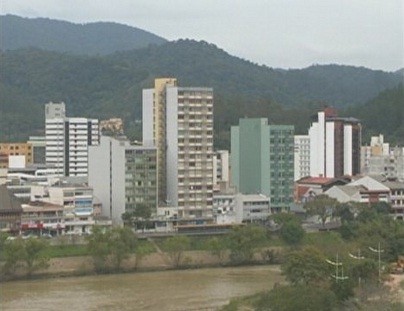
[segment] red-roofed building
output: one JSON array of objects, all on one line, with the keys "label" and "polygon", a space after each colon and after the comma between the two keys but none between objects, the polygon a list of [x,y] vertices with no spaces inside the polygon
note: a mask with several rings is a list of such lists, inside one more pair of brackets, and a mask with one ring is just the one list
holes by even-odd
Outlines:
[{"label": "red-roofed building", "polygon": [[350,182],[352,180],[348,177],[335,178],[319,177],[305,177],[300,179],[295,182],[294,199],[295,203],[303,203],[308,201],[318,195],[325,192],[332,187],[338,185],[344,185]]}]

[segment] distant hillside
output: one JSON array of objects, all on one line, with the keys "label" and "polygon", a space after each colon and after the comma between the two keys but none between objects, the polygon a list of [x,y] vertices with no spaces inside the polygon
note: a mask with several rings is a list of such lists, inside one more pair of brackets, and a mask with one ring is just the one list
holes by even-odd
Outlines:
[{"label": "distant hillside", "polygon": [[105,55],[118,51],[136,49],[146,47],[150,44],[163,44],[166,40],[149,32],[136,28],[115,23],[103,22],[83,24],[74,24],[69,22],[40,18],[31,19],[10,15],[0,16],[0,46],[3,51],[32,47],[46,50],[79,54],[96,55]]},{"label": "distant hillside", "polygon": [[353,116],[361,119],[364,129],[363,142],[369,144],[370,140],[370,136],[375,135],[384,134],[386,141],[391,143],[394,147],[395,143],[404,147],[404,84],[401,84],[396,87],[382,92],[376,97],[365,104],[349,108],[343,113],[346,115]]},{"label": "distant hillside", "polygon": [[152,46],[148,48],[134,51],[118,53],[111,55],[112,59],[123,61],[133,70],[143,69],[149,71],[152,76],[169,75],[178,77],[183,85],[206,85],[213,86],[218,92],[232,94],[242,93],[252,101],[259,99],[271,99],[286,106],[296,106],[309,101],[322,101],[340,107],[363,103],[371,99],[384,89],[393,87],[403,80],[399,75],[391,73],[359,67],[335,65],[315,65],[304,69],[294,70],[279,70],[256,64],[230,55],[212,44],[190,40],[180,40],[175,42],[169,42],[161,46]]},{"label": "distant hillside", "polygon": [[230,126],[237,124],[240,117],[268,117],[272,123],[283,124],[294,124],[298,133],[305,133],[309,125],[310,115],[325,104],[332,105],[341,109],[350,105],[362,105],[386,89],[395,87],[402,79],[401,75],[362,68],[336,65],[314,66],[299,70],[279,70],[257,65],[233,56],[211,44],[189,40],[180,41],[104,56],[77,56],[33,49],[10,51],[1,54],[0,87],[0,140],[11,140],[24,139],[30,134],[43,130],[43,115],[44,103],[51,101],[65,101],[69,116],[88,116],[102,118],[117,116],[125,119],[126,130],[132,137],[141,138],[140,127],[135,121],[141,119],[141,89],[153,87],[153,78],[161,76],[170,76],[177,77],[181,86],[206,86],[215,88],[215,143],[217,147],[228,147]]}]

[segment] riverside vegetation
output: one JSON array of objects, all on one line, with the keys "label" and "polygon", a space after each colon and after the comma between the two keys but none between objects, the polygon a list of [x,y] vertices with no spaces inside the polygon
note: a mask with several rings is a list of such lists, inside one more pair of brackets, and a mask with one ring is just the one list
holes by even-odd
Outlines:
[{"label": "riverside vegetation", "polygon": [[[334,209],[331,213],[341,221],[341,226],[338,231],[328,232],[306,233],[302,228],[300,219],[292,214],[275,214],[271,218],[277,225],[275,231],[268,230],[266,226],[250,225],[236,227],[228,235],[189,237],[180,235],[166,238],[156,238],[149,241],[137,239],[135,234],[128,227],[118,228],[108,228],[94,227],[93,234],[87,237],[85,245],[73,245],[63,242],[56,246],[49,244],[47,240],[30,238],[26,239],[18,238],[10,241],[5,234],[1,235],[0,244],[2,267],[2,274],[8,276],[25,273],[29,276],[40,270],[45,270],[50,258],[74,256],[91,256],[95,273],[117,272],[122,270],[122,264],[133,254],[136,258],[135,269],[145,256],[158,250],[168,259],[167,264],[174,268],[181,268],[195,265],[187,254],[191,251],[202,251],[215,258],[218,264],[227,265],[236,265],[258,263],[283,263],[291,252],[307,247],[312,247],[321,253],[323,257],[334,258],[338,252],[341,261],[347,261],[350,265],[354,263],[347,253],[356,253],[360,248],[361,254],[368,259],[360,263],[371,265],[377,258],[367,247],[377,248],[378,242],[384,250],[382,254],[383,265],[396,260],[398,256],[404,254],[404,223],[390,219],[388,212],[388,204],[375,204],[369,207],[356,204],[334,204],[333,200],[327,206]],[[321,209],[315,208],[318,204],[314,201],[306,206],[308,212],[321,215]],[[322,200],[319,196],[318,201]]]}]

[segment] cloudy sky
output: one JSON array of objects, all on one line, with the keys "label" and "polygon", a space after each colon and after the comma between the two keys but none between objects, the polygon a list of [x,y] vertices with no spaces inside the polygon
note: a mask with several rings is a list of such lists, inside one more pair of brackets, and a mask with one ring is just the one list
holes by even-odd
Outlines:
[{"label": "cloudy sky", "polygon": [[220,0],[87,0],[1,0],[0,9],[1,14],[13,14],[26,17],[45,17],[80,23],[100,21],[112,21],[137,27],[154,33],[170,40],[185,38],[208,41],[215,44],[229,53],[270,67],[291,68],[300,68],[315,64],[325,64],[334,63],[361,66],[391,71],[404,67],[404,23],[403,0]]}]

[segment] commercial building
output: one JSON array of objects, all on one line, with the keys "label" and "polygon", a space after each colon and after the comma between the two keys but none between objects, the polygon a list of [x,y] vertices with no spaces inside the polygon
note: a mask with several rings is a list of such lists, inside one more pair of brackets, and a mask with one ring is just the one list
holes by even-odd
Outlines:
[{"label": "commercial building", "polygon": [[212,218],[213,174],[213,92],[212,88],[190,87],[178,87],[175,79],[168,78],[166,79],[155,79],[155,88],[143,90],[143,144],[147,146],[151,145],[157,147],[159,205],[179,206],[178,217],[194,219],[196,223],[209,222]]},{"label": "commercial building", "polygon": [[350,118],[344,118],[338,117],[336,111],[331,108],[326,108],[324,111],[318,112],[316,119],[312,124],[309,130],[310,144],[310,176],[315,177],[340,177],[344,175],[358,175],[360,170],[361,125],[358,119]]},{"label": "commercial building", "polygon": [[265,222],[272,213],[270,201],[270,198],[261,194],[250,194],[232,193],[214,193],[214,216],[217,224],[234,224],[258,222]]},{"label": "commercial building", "polygon": [[98,145],[99,141],[99,133],[98,120],[94,119],[78,118],[68,118],[64,116],[64,103],[57,104],[49,103],[45,107],[46,115],[46,126],[45,130],[46,134],[46,164],[54,168],[59,176],[87,176],[88,172],[88,147],[94,145]]},{"label": "commercial building", "polygon": [[115,224],[122,224],[122,214],[126,212],[133,212],[141,205],[149,207],[151,212],[155,214],[157,206],[157,157],[156,148],[152,146],[132,146],[126,138],[115,138],[102,135],[100,145],[89,147],[89,173],[88,178],[89,184],[94,190],[94,195],[102,204],[102,215],[111,218]]},{"label": "commercial building", "polygon": [[307,135],[295,135],[294,138],[294,181],[298,180],[304,177],[310,176],[310,137]]},{"label": "commercial building", "polygon": [[294,158],[294,127],[287,125],[269,125],[267,119],[240,119],[238,126],[231,126],[231,153],[232,183],[236,187],[238,192],[245,194],[263,194],[271,198],[271,208],[275,211],[279,211],[288,208],[293,201]]},{"label": "commercial building", "polygon": [[404,148],[400,147],[395,147],[391,148],[389,143],[385,142],[383,135],[371,137],[370,146],[361,146],[361,170],[362,174],[375,175],[382,175],[390,179],[397,179],[404,182]]},{"label": "commercial building", "polygon": [[[83,184],[73,184],[62,183],[52,186],[31,186],[31,203],[27,206],[29,212],[30,206],[35,207],[42,206],[42,208],[32,208],[36,211],[34,217],[39,221],[39,217],[43,217],[43,211],[50,207],[46,204],[54,205],[50,210],[52,220],[49,224],[48,229],[61,230],[63,229],[63,233],[82,234],[91,234],[92,228],[95,224],[93,202],[93,189]],[[63,207],[63,218],[60,218],[60,214],[55,206]],[[39,224],[38,229],[46,228],[43,221],[36,224]],[[29,215],[25,215],[25,221],[29,223]]]},{"label": "commercial building", "polygon": [[30,164],[33,163],[33,159],[32,146],[30,143],[0,143],[0,169],[3,168],[8,168],[10,163],[9,164],[11,155],[12,157],[19,156],[19,158],[23,159],[24,165]]}]

